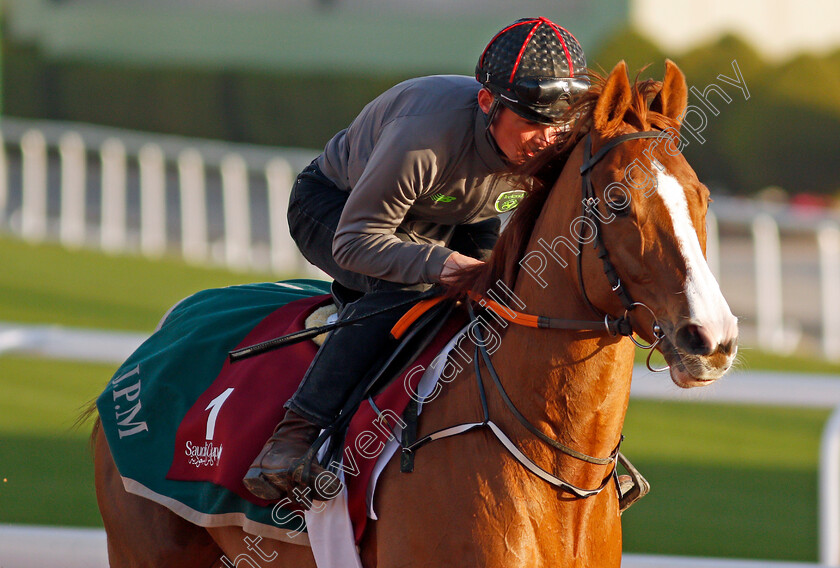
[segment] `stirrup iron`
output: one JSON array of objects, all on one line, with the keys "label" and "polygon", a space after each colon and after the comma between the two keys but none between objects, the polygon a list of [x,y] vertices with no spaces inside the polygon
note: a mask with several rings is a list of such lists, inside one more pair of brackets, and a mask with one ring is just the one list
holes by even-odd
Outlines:
[{"label": "stirrup iron", "polygon": [[621,514],[632,505],[650,492],[650,484],[623,454],[619,451],[618,456],[619,463],[625,468],[629,475],[629,481],[619,482],[619,489],[620,495],[619,499],[620,513]]}]

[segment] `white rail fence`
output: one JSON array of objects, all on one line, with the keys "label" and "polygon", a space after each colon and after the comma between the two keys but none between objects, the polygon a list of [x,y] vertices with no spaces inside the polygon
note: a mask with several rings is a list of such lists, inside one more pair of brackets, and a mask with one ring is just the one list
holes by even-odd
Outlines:
[{"label": "white rail fence", "polygon": [[840,405],[838,405],[825,425],[821,441],[819,475],[819,559],[821,564],[827,566],[840,566]]},{"label": "white rail fence", "polygon": [[[30,241],[56,240],[69,247],[94,246],[112,253],[132,251],[154,258],[167,254],[178,254],[193,264],[214,263],[240,270],[255,269],[281,274],[301,273],[320,274],[301,258],[287,231],[286,209],[293,176],[314,157],[315,151],[268,148],[180,138],[83,125],[4,118],[0,125],[0,227]],[[717,197],[708,219],[708,260],[734,310],[742,319],[745,340],[771,352],[790,352],[802,346],[829,359],[840,359],[840,216],[812,210],[804,214],[792,208]],[[800,248],[788,251],[790,242]]]},{"label": "white rail fence", "polygon": [[840,361],[840,214],[815,209],[763,204],[747,200],[718,197],[709,217],[707,253],[710,264],[726,296],[741,319],[742,327],[752,331],[751,343],[769,352],[792,353],[804,345],[811,352],[830,360]]},{"label": "white rail fence", "polygon": [[287,199],[296,173],[316,155],[313,151],[267,148],[149,134],[93,126],[3,118],[0,125],[0,226],[32,242],[56,240],[68,247],[94,246],[111,253],[135,251],[153,259],[168,253],[178,253],[189,262],[222,264],[238,270],[254,269],[289,274],[309,270],[288,234],[286,218]]}]

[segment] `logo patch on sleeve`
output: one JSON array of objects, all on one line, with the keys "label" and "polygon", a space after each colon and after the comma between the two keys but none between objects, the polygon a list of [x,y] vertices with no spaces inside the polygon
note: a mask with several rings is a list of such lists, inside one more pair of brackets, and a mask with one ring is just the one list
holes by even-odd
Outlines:
[{"label": "logo patch on sleeve", "polygon": [[503,213],[512,210],[518,206],[527,193],[523,190],[512,190],[501,193],[498,197],[495,203],[495,208],[497,212]]}]

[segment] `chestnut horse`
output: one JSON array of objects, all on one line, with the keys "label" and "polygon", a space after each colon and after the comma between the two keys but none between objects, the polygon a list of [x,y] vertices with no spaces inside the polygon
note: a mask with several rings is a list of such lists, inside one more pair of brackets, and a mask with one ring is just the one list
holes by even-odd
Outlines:
[{"label": "chestnut horse", "polygon": [[[622,321],[665,356],[673,382],[684,388],[706,385],[720,378],[731,366],[736,352],[737,324],[705,260],[705,216],[710,195],[678,150],[679,121],[687,105],[686,81],[678,67],[668,60],[664,80],[630,84],[623,61],[573,107],[580,120],[559,144],[538,155],[531,169],[536,186],[518,208],[486,265],[464,273],[452,294],[490,295],[499,281],[514,292],[518,309],[561,324],[552,329],[527,327],[494,316],[485,318],[502,339],[490,356],[491,365],[464,365],[456,380],[443,385],[432,404],[427,404],[419,422],[419,436],[464,423],[481,422],[485,413],[521,452],[519,459],[487,428],[430,442],[417,452],[414,473],[403,474],[393,459],[380,477],[376,497],[377,521],[369,521],[360,546],[362,562],[368,568],[453,565],[489,568],[562,566],[620,567],[622,542],[617,489],[609,481],[628,403],[635,346],[629,337],[603,325]],[[191,524],[158,504],[125,492],[102,432],[94,430],[97,496],[107,533],[111,566],[203,567],[241,565],[300,567],[315,566],[309,547],[277,541],[255,543],[240,527],[204,528]],[[604,490],[583,498],[543,480],[523,465],[526,461],[576,487]],[[539,438],[535,431],[581,453],[576,457]],[[476,367],[483,377],[487,399],[478,395]],[[591,323],[582,330],[561,325],[571,319]],[[493,369],[511,401],[488,378]],[[513,414],[509,402],[514,404],[531,428]]]}]

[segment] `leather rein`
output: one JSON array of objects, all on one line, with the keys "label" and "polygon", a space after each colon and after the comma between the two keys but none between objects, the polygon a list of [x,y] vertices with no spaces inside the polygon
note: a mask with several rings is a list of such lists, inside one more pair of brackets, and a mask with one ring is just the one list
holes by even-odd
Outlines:
[{"label": "leather rein", "polygon": [[[623,435],[611,454],[604,458],[585,455],[546,435],[530,422],[516,407],[505,390],[487,351],[485,340],[479,326],[474,326],[477,339],[475,349],[475,371],[484,420],[445,428],[429,434],[402,448],[403,455],[411,455],[420,447],[432,441],[456,435],[480,428],[488,428],[519,463],[531,472],[557,488],[568,491],[578,498],[587,498],[598,494],[613,480],[621,496],[616,463],[621,457],[619,451]],[[643,345],[634,339],[629,314],[637,307],[646,305],[634,301],[622,283],[602,240],[600,218],[593,212],[598,203],[590,175],[593,167],[611,150],[625,141],[658,137],[662,134],[656,130],[621,135],[610,140],[591,156],[591,134],[587,134],[584,144],[584,159],[581,167],[583,216],[594,223],[595,233],[593,240],[597,255],[602,261],[605,274],[613,291],[617,294],[626,311],[619,317],[611,316],[594,306],[587,295],[583,280],[582,257],[584,242],[583,235],[578,240],[578,279],[585,302],[593,312],[603,317],[603,321],[586,321],[538,316],[516,312],[494,301],[471,292],[469,297],[480,306],[490,310],[507,321],[532,328],[603,331],[612,336],[620,335],[630,337],[636,345],[652,352],[662,337],[661,327],[654,322],[653,333],[656,340],[651,345]],[[496,388],[508,409],[526,429],[544,443],[570,456],[585,462],[600,465],[614,464],[612,470],[596,489],[583,489],[569,483],[543,469],[521,451],[516,445],[490,418],[479,360],[480,355]],[[467,302],[471,323],[477,321],[472,305]]]}]

